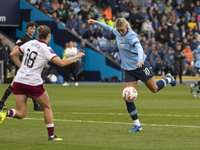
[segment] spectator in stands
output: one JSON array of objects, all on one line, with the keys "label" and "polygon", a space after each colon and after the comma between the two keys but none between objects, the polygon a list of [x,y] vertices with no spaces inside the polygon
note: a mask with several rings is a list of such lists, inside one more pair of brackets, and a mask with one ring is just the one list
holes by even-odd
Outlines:
[{"label": "spectator in stands", "polygon": [[86,27],[85,23],[83,22],[80,27],[76,30],[78,34],[78,35],[82,37],[84,34],[88,29]]},{"label": "spectator in stands", "polygon": [[169,37],[167,43],[168,47],[170,47],[175,48],[176,42],[177,42],[174,37],[174,34],[173,33],[169,33]]},{"label": "spectator in stands", "polygon": [[182,40],[181,47],[182,45],[182,50],[188,45],[188,41],[187,38],[185,38]]},{"label": "spectator in stands", "polygon": [[188,31],[188,27],[186,19],[185,15],[184,17],[183,15],[180,19],[179,23],[178,24],[179,29],[183,23],[184,27],[185,26],[186,33]]},{"label": "spectator in stands", "polygon": [[66,27],[67,27],[71,30],[76,31],[77,27],[77,24],[75,23],[77,23],[75,19],[74,20],[74,16],[72,13],[69,17],[69,18],[66,22]]},{"label": "spectator in stands", "polygon": [[197,16],[200,12],[200,1],[198,0],[196,2],[195,8],[194,6],[195,13]]},{"label": "spectator in stands", "polygon": [[169,73],[173,74],[174,72],[174,53],[173,55],[172,51],[173,53],[172,48],[169,47],[166,54],[164,56],[164,66],[165,74]]},{"label": "spectator in stands", "polygon": [[152,22],[154,17],[153,10],[150,8],[147,9],[148,15],[148,17],[151,22]]},{"label": "spectator in stands", "polygon": [[152,43],[152,44],[149,49],[147,49],[146,53],[147,57],[147,61],[148,59],[149,61],[150,62],[149,58],[150,59],[151,54],[152,55],[154,54],[152,53],[156,50],[156,46],[155,43]]},{"label": "spectator in stands", "polygon": [[140,33],[141,31],[142,23],[148,18],[148,14],[147,14],[145,9],[144,8],[140,8],[140,11],[135,14],[131,20],[132,20],[131,24],[133,24],[133,29],[134,29],[138,30],[136,32]]},{"label": "spectator in stands", "polygon": [[155,33],[155,37],[156,41],[160,41],[164,42],[165,40],[165,36],[162,31],[162,27],[160,26],[159,26]]},{"label": "spectator in stands", "polygon": [[[171,18],[168,18],[167,20],[167,24],[171,30],[172,27],[172,23],[173,25]],[[178,28],[177,27],[177,29],[178,29]]]},{"label": "spectator in stands", "polygon": [[44,0],[43,3],[43,5],[45,9],[47,12],[47,13],[52,14],[53,11],[52,8],[51,2],[48,0]]},{"label": "spectator in stands", "polygon": [[176,9],[174,9],[175,12],[179,19],[182,15],[183,15],[181,11],[181,7],[182,6],[178,5],[177,4]]},{"label": "spectator in stands", "polygon": [[66,22],[67,18],[67,10],[65,8],[63,3],[61,3],[59,8],[56,10],[57,14],[58,17],[60,21],[65,22]]},{"label": "spectator in stands", "polygon": [[99,21],[100,22],[106,24],[107,24],[106,17],[106,15],[103,15]]},{"label": "spectator in stands", "polygon": [[189,10],[190,15],[192,12],[195,12],[195,6],[194,2],[190,2],[188,12]]},{"label": "spectator in stands", "polygon": [[156,48],[153,52],[153,54],[152,52],[149,58],[149,62],[151,65],[153,70],[156,75],[161,75],[161,69],[162,65],[161,67],[162,61],[158,53],[158,51]]},{"label": "spectator in stands", "polygon": [[180,27],[179,28],[179,32],[181,40],[182,39],[186,37],[186,31],[184,23],[183,25],[182,23]]},{"label": "spectator in stands", "polygon": [[188,43],[182,51],[185,55],[186,56],[186,60],[184,62],[184,66],[183,75],[185,75],[189,72],[187,71],[190,71],[191,57],[192,49],[191,51],[190,47]]},{"label": "spectator in stands", "polygon": [[54,11],[52,14],[52,19],[56,22],[58,23],[60,21],[58,17],[57,18],[57,13]]},{"label": "spectator in stands", "polygon": [[196,20],[194,16],[191,16],[191,20],[189,21],[188,22],[188,27],[194,29],[195,26],[197,25]]},{"label": "spectator in stands", "polygon": [[85,8],[84,5],[81,5],[80,8],[80,12],[79,10],[78,15],[82,15],[82,18],[85,22],[87,18],[87,14],[88,14],[86,10],[85,12]]},{"label": "spectator in stands", "polygon": [[181,8],[180,9],[181,15],[185,14],[188,9],[188,8],[185,7],[185,3],[183,2],[180,4]]},{"label": "spectator in stands", "polygon": [[76,27],[77,31],[79,27],[80,28],[83,22],[84,22],[82,18],[82,15],[79,14],[77,19],[74,20],[76,20],[77,28]]},{"label": "spectator in stands", "polygon": [[99,47],[97,43],[95,43],[94,38],[93,34],[92,36],[91,34],[88,39],[88,42],[94,46],[95,48],[99,49]]},{"label": "spectator in stands", "polygon": [[[75,86],[78,86],[79,85],[77,81],[77,74],[79,67],[79,63],[77,59],[76,61],[75,61],[71,64],[67,66],[65,66],[65,74],[63,75],[64,77],[65,83],[64,81],[63,86],[69,86],[69,81],[70,79],[69,76],[71,72],[74,79]],[[68,58],[73,57],[78,54],[78,50],[75,46],[74,48],[74,44],[73,41],[70,41],[68,45],[66,42],[66,47],[64,51],[63,52],[63,59],[64,59]]]},{"label": "spectator in stands", "polygon": [[178,23],[178,19],[179,19],[176,13],[175,14],[175,10],[172,10],[169,15],[169,17],[171,20],[171,22],[177,24]]},{"label": "spectator in stands", "polygon": [[144,7],[142,8],[144,8],[148,7],[148,3],[147,0],[138,0],[138,1],[140,4],[140,8]]},{"label": "spectator in stands", "polygon": [[153,37],[155,33],[154,28],[153,30],[152,23],[148,20],[150,19],[146,19],[144,23],[143,22],[141,32],[145,34],[146,36],[147,34],[148,40],[152,39],[150,38]]},{"label": "spectator in stands", "polygon": [[87,20],[86,18],[85,22],[87,29],[89,26],[88,22],[87,21],[88,19],[92,19],[92,18],[91,14],[87,14]]},{"label": "spectator in stands", "polygon": [[183,68],[184,66],[183,61],[185,58],[186,57],[184,53],[182,53],[181,49],[181,45],[182,44],[178,43],[176,45],[174,56],[175,59],[173,60],[175,60],[174,65],[175,65],[174,68],[174,79],[176,79],[176,76],[179,75],[179,79],[181,85],[182,83],[182,78]]},{"label": "spectator in stands", "polygon": [[167,40],[168,42],[169,34],[169,28],[167,24],[165,24],[162,30],[162,33],[164,37],[164,39],[160,41],[164,44],[166,44]]},{"label": "spectator in stands", "polygon": [[92,19],[98,19],[99,15],[97,11],[94,7],[94,5],[91,5],[89,9],[88,13],[91,15]]},{"label": "spectator in stands", "polygon": [[128,12],[128,6],[126,1],[124,0],[122,0],[120,4],[119,5],[119,13],[124,12],[122,11],[127,12]]},{"label": "spectator in stands", "polygon": [[115,22],[116,20],[116,16],[114,15],[113,14],[111,19],[107,21],[107,24],[112,27],[114,27]]},{"label": "spectator in stands", "polygon": [[154,16],[152,21],[152,25],[155,32],[157,30],[160,25],[161,27],[161,24],[159,20],[158,22],[157,16]]},{"label": "spectator in stands", "polygon": [[44,7],[42,1],[41,0],[37,0],[35,4],[34,2],[34,6],[40,10],[41,10],[42,7]]},{"label": "spectator in stands", "polygon": [[51,6],[52,4],[52,10],[55,11],[60,7],[60,5],[58,1],[59,0],[52,0]]},{"label": "spectator in stands", "polygon": [[74,17],[75,19],[75,15],[74,8],[72,5],[69,5],[69,9],[67,9],[67,18],[70,18],[70,15],[74,15],[73,19]]},{"label": "spectator in stands", "polygon": [[94,36],[95,31],[93,25],[89,24],[89,29],[84,33],[82,37],[85,39],[89,39],[89,37],[91,34],[94,38]]},{"label": "spectator in stands", "polygon": [[166,55],[166,50],[161,41],[159,41],[156,48],[158,51],[158,53],[161,59],[163,60],[164,58],[165,53]]},{"label": "spectator in stands", "polygon": [[195,37],[193,37],[190,43],[190,47],[193,52],[197,47],[198,46],[197,41]]},{"label": "spectator in stands", "polygon": [[166,6],[165,4],[164,11],[168,12],[167,13],[167,15],[169,15],[173,8],[171,5],[171,2],[169,1],[167,1]]},{"label": "spectator in stands", "polygon": [[3,61],[4,65],[3,69],[4,68],[3,72],[4,76],[4,82],[7,78],[7,70],[8,68],[11,73],[11,68],[9,63],[9,59],[10,59],[9,55],[11,52],[10,46],[7,44],[7,40],[6,38],[2,38],[0,48],[0,61]]},{"label": "spectator in stands", "polygon": [[149,42],[149,46],[152,46],[150,45],[155,44],[156,47],[157,45],[157,40],[156,42],[155,37],[152,37],[150,41]]},{"label": "spectator in stands", "polygon": [[130,14],[132,10],[132,9],[134,6],[132,1],[129,1],[128,4],[128,11],[126,11]]},{"label": "spectator in stands", "polygon": [[148,52],[149,47],[147,42],[146,42],[142,45],[144,53],[147,55],[147,50]]},{"label": "spectator in stands", "polygon": [[147,41],[147,39],[145,35],[142,35],[142,37],[140,41],[140,42],[143,47],[144,43],[148,42]]},{"label": "spectator in stands", "polygon": [[104,16],[105,15],[106,16],[105,20],[107,21],[111,19],[112,19],[112,10],[110,6],[107,6],[107,7],[103,13],[102,15]]},{"label": "spectator in stands", "polygon": [[160,23],[161,21],[161,26],[163,27],[166,23],[167,25],[167,17],[166,16],[162,16],[161,19]]},{"label": "spectator in stands", "polygon": [[65,5],[64,6],[64,10],[65,8],[67,10],[69,6],[68,5],[67,1],[66,0],[62,0],[61,4]]},{"label": "spectator in stands", "polygon": [[95,29],[94,30],[94,38],[97,39],[101,39],[103,36],[103,32],[104,32],[102,28],[99,26]]},{"label": "spectator in stands", "polygon": [[189,22],[187,21],[191,20],[191,13],[188,11],[186,11],[185,18],[186,18],[186,22]]},{"label": "spectator in stands", "polygon": [[174,23],[172,26],[172,28],[170,30],[171,34],[172,32],[176,41],[180,41],[180,36],[179,31],[177,27],[177,24]]}]

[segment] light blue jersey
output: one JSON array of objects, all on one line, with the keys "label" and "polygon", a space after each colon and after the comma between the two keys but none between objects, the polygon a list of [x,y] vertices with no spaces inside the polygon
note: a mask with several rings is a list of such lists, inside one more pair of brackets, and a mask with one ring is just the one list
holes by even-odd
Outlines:
[{"label": "light blue jersey", "polygon": [[198,46],[194,51],[197,55],[197,61],[195,63],[195,67],[200,68],[200,46]]},{"label": "light blue jersey", "polygon": [[120,34],[117,30],[116,28],[113,28],[105,24],[98,22],[97,21],[97,25],[101,26],[103,28],[112,32],[116,37],[118,47],[121,59],[121,68],[125,70],[133,70],[137,69],[136,65],[138,62],[139,61],[143,61],[143,63],[146,59],[146,55],[144,53],[143,48],[142,48],[139,40],[136,33],[133,31],[129,29],[128,30],[126,34],[127,35],[121,36]]}]

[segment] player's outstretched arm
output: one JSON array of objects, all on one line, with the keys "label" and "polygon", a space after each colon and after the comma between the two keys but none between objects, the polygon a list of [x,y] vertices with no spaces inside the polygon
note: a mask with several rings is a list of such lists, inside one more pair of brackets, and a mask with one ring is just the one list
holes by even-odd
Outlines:
[{"label": "player's outstretched arm", "polygon": [[78,59],[85,56],[85,54],[81,52],[79,53],[73,57],[72,57],[65,59],[60,59],[59,57],[55,57],[50,61],[61,67],[67,66],[68,65],[72,63]]},{"label": "player's outstretched arm", "polygon": [[17,66],[18,67],[20,68],[21,67],[21,63],[19,59],[19,55],[23,55],[22,54],[19,49],[19,46],[15,45],[17,46],[14,46],[13,50],[10,54],[10,56],[13,61]]}]

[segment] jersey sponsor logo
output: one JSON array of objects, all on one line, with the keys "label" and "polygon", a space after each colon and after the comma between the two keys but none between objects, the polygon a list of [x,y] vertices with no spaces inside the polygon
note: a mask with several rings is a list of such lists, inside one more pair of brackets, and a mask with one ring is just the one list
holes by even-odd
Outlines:
[{"label": "jersey sponsor logo", "polygon": [[132,41],[133,43],[138,42],[138,39],[136,38],[135,37]]},{"label": "jersey sponsor logo", "polygon": [[55,54],[55,52],[51,49],[48,50],[53,54]]}]

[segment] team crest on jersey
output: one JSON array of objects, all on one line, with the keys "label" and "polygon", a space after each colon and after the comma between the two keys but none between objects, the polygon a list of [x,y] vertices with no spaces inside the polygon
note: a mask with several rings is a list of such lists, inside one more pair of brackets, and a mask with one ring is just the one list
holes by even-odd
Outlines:
[{"label": "team crest on jersey", "polygon": [[125,39],[121,39],[123,40],[124,43],[125,41]]},{"label": "team crest on jersey", "polygon": [[55,54],[55,52],[51,49],[48,50],[53,54]]}]

